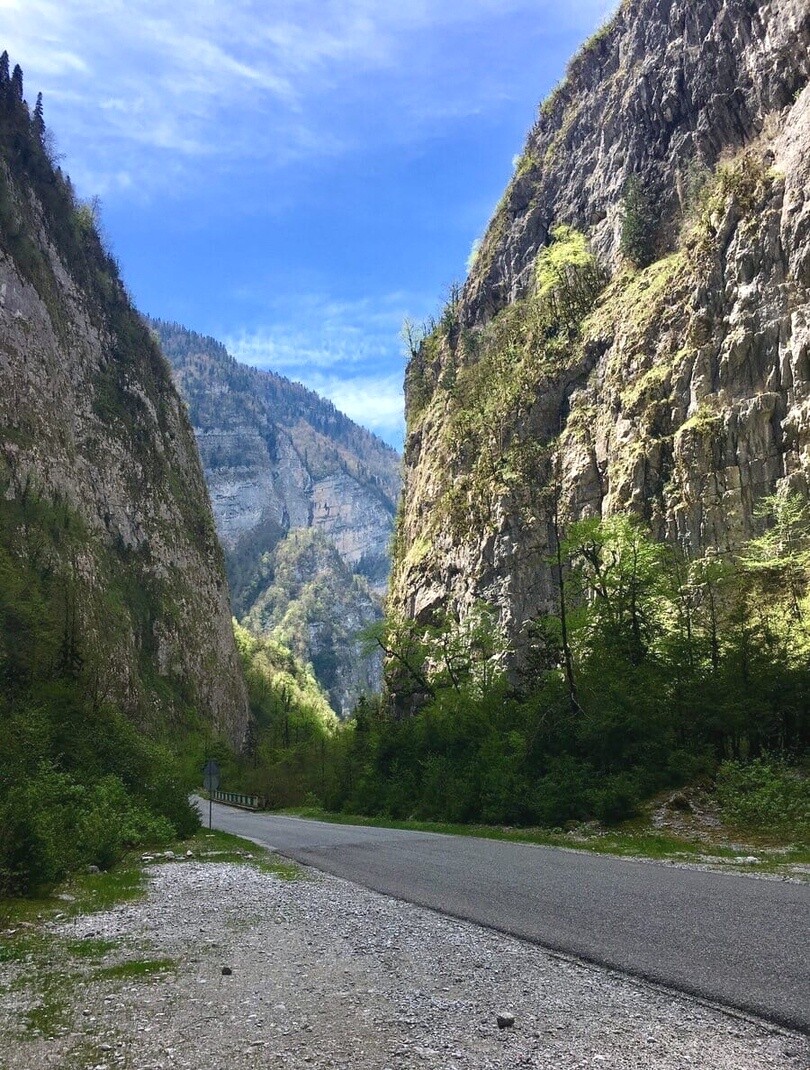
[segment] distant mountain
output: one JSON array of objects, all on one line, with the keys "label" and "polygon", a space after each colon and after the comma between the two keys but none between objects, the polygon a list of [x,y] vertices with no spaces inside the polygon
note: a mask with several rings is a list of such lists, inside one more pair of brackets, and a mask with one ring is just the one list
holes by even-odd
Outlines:
[{"label": "distant mountain", "polygon": [[[220,539],[225,550],[235,615],[263,634],[278,635],[310,663],[338,713],[347,715],[361,693],[378,685],[379,665],[362,657],[352,632],[379,617],[390,565],[389,548],[400,487],[400,459],[396,451],[338,411],[333,404],[289,379],[236,362],[221,343],[172,323],[150,320],[186,401],[202,457]],[[274,582],[280,566],[279,552],[291,532],[309,529],[318,537],[283,547],[284,570],[300,551],[295,585]],[[306,606],[296,604],[304,591]]]},{"label": "distant mountain", "polygon": [[272,552],[263,556],[245,600],[251,605],[241,622],[256,635],[272,635],[286,646],[301,660],[311,664],[315,677],[329,694],[335,709],[341,713],[349,713],[359,694],[379,691],[382,686],[381,660],[364,653],[363,629],[380,617],[380,602],[363,577],[353,573],[341,557],[333,543],[315,528],[291,530]]}]

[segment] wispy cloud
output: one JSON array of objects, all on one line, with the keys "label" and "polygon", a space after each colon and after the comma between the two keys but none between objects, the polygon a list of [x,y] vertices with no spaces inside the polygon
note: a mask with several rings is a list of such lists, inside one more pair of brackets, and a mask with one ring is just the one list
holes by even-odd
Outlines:
[{"label": "wispy cloud", "polygon": [[[170,6],[163,0],[0,0],[5,44],[57,113],[57,127],[70,148],[71,164],[90,180],[116,187],[109,175],[126,171],[143,187],[165,181],[166,170],[155,166],[155,156],[185,160],[187,180],[203,162],[206,177],[250,158],[282,165],[293,160],[348,151],[359,146],[370,125],[389,138],[412,138],[427,126],[478,112],[491,100],[509,93],[508,73],[471,69],[460,79],[445,38],[448,32],[494,33],[499,20],[524,12],[534,26],[552,13],[557,29],[567,21],[586,30],[609,5],[603,0],[587,0],[562,8],[551,0],[414,0],[396,5],[388,0],[277,0],[270,6],[258,0],[189,0]],[[371,78],[377,92],[366,94]]]},{"label": "wispy cloud", "polygon": [[286,301],[283,309],[275,309],[265,326],[236,333],[223,339],[229,351],[238,359],[253,366],[270,369],[302,383],[332,400],[339,409],[396,445],[401,445],[404,422],[403,380],[404,356],[399,334],[403,319],[423,307],[426,300],[418,295],[396,293],[349,301],[311,293]]},{"label": "wispy cloud", "polygon": [[[179,275],[188,282],[186,299],[166,302],[218,332],[240,360],[279,371],[330,397],[342,410],[395,443],[401,440],[403,354],[398,332],[405,317],[420,321],[436,307],[441,285],[461,269],[448,262],[448,276],[437,243],[463,235],[462,249],[483,226],[497,188],[462,187],[452,152],[474,161],[488,134],[525,110],[564,63],[572,38],[583,37],[615,6],[614,0],[440,0],[182,0],[0,0],[2,43],[24,68],[28,98],[43,90],[46,117],[81,195],[101,194],[120,221],[136,205],[168,247],[177,235],[177,248],[156,256],[127,231],[130,248],[140,248],[144,304],[158,313],[163,292],[171,294]],[[441,176],[433,197],[408,195],[428,173]]]},{"label": "wispy cloud", "polygon": [[379,375],[363,375],[349,379],[335,375],[309,375],[308,387],[328,398],[343,412],[356,422],[369,428],[396,447],[401,448],[404,431],[404,400],[402,378],[401,374]]}]

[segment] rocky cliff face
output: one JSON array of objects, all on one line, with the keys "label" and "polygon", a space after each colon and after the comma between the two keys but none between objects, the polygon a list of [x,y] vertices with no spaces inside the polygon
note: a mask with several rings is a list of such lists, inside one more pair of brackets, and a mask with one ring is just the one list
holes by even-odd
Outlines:
[{"label": "rocky cliff face", "polygon": [[[312,392],[273,373],[249,368],[233,360],[220,343],[173,324],[151,321],[188,405],[202,456],[220,536],[228,561],[235,612],[260,633],[275,632],[314,668],[338,713],[349,713],[360,694],[380,687],[380,659],[362,656],[355,632],[380,616],[389,570],[389,549],[400,485],[398,454]],[[275,575],[287,573],[294,559],[299,580],[292,584],[274,582]],[[294,532],[314,532],[319,538],[287,541]]]},{"label": "rocky cliff face", "polygon": [[570,224],[587,233],[596,252],[613,266],[618,263],[622,200],[629,177],[638,177],[657,208],[664,228],[660,247],[667,248],[666,232],[678,227],[696,165],[713,169],[721,157],[752,142],[786,108],[791,106],[810,75],[810,14],[806,0],[702,0],[699,4],[667,0],[625,0],[614,19],[588,42],[570,64],[566,79],[542,106],[510,184],[488,230],[466,287],[463,315],[468,322],[483,322],[506,304],[525,294],[531,285],[534,259],[555,225]]},{"label": "rocky cliff face", "polygon": [[[645,516],[659,536],[680,543],[690,554],[730,549],[757,529],[756,502],[786,486],[807,493],[810,437],[810,97],[810,7],[805,0],[708,0],[698,5],[668,0],[630,0],[572,62],[567,80],[546,103],[464,289],[409,365],[405,492],[391,600],[403,613],[424,618],[447,604],[462,615],[480,597],[497,606],[520,655],[526,622],[554,608],[556,594],[549,561],[555,551],[558,521],[630,510]],[[639,270],[622,255],[631,186],[642,193],[643,219],[652,262]],[[587,278],[582,268],[586,240],[592,253]]]},{"label": "rocky cliff face", "polygon": [[70,647],[71,671],[94,672],[96,698],[121,704],[139,724],[164,734],[201,721],[213,726],[239,747],[248,723],[247,701],[234,644],[223,563],[192,430],[165,361],[128,300],[114,264],[98,239],[91,210],[77,201],[67,179],[52,166],[45,149],[44,130],[36,113],[31,124],[22,96],[6,93],[0,111],[0,476],[3,498],[27,517],[23,538],[8,549],[47,576],[57,576],[65,605],[65,646]]},{"label": "rocky cliff face", "polygon": [[311,664],[315,677],[328,694],[333,709],[342,719],[350,716],[360,695],[380,692],[383,683],[381,654],[367,651],[362,631],[381,617],[380,603],[364,578],[353,573],[334,544],[315,526],[290,531],[273,552],[262,557],[247,599],[250,608],[241,621],[253,634],[273,636],[287,646],[301,661]]}]

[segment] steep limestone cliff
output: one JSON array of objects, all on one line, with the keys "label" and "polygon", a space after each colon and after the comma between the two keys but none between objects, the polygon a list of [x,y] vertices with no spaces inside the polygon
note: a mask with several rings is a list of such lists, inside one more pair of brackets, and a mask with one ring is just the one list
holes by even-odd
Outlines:
[{"label": "steep limestone cliff", "polygon": [[[313,667],[338,713],[349,713],[360,694],[380,687],[380,657],[362,655],[356,632],[379,617],[389,571],[389,550],[400,483],[400,461],[396,452],[311,391],[276,374],[247,367],[234,360],[220,343],[174,324],[150,321],[172,366],[196,432],[219,532],[228,562],[235,613],[259,633],[278,635]],[[298,581],[292,585],[275,583],[274,576],[288,573],[294,559]],[[287,543],[290,534],[314,533],[320,538],[298,537]]]},{"label": "steep limestone cliff", "polygon": [[638,177],[657,208],[666,232],[678,227],[695,162],[712,169],[724,154],[744,146],[764,131],[770,120],[792,104],[810,76],[810,12],[804,0],[704,0],[625,0],[614,18],[591,38],[570,64],[566,79],[542,106],[510,184],[486,234],[465,290],[463,316],[466,322],[480,322],[530,289],[535,256],[555,225],[572,224],[587,233],[598,256],[614,265],[618,262],[622,199],[629,177]]},{"label": "steep limestone cliff", "polygon": [[291,531],[278,545],[274,552],[263,555],[255,576],[249,598],[250,609],[243,618],[243,624],[255,635],[271,635],[286,645],[301,661],[311,664],[315,677],[328,694],[332,707],[342,718],[350,716],[360,695],[378,693],[382,687],[382,661],[379,653],[368,653],[362,633],[365,628],[381,617],[380,603],[363,577],[353,574],[333,543],[316,526]]},{"label": "steep limestone cliff", "polygon": [[[463,616],[478,598],[496,605],[521,657],[526,622],[555,608],[554,557],[557,531],[569,519],[631,510],[645,516],[659,537],[679,542],[689,554],[732,548],[757,528],[756,502],[785,486],[806,493],[810,442],[810,89],[810,7],[805,0],[708,0],[698,5],[672,0],[628,0],[611,23],[572,61],[566,81],[545,104],[462,293],[411,361],[407,376],[408,438],[406,443],[404,503],[398,535],[391,603],[404,614],[426,619],[447,605]],[[639,270],[622,255],[631,184],[642,193],[643,227],[648,232],[651,263]]]},{"label": "steep limestone cliff", "polygon": [[[19,91],[5,87],[0,112],[0,472],[4,508],[15,512],[8,552],[40,575],[54,599],[64,601],[63,672],[83,675],[97,702],[110,701],[125,709],[139,725],[164,735],[209,724],[240,747],[248,724],[247,700],[233,637],[224,568],[193,433],[163,357],[130,304],[115,265],[98,238],[92,208],[78,202],[67,179],[51,164],[40,114],[31,117]],[[13,647],[14,637],[2,636],[2,651]]]}]

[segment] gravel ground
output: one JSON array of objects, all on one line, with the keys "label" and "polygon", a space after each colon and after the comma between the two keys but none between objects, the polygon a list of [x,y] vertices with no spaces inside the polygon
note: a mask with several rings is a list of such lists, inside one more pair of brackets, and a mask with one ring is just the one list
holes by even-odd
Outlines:
[{"label": "gravel ground", "polygon": [[[342,880],[301,869],[301,880],[284,880],[253,865],[191,861],[150,865],[148,897],[105,912],[51,925],[58,942],[87,939],[116,941],[99,966],[168,958],[175,964],[168,972],[113,979],[88,971],[71,985],[71,1007],[61,1034],[45,1040],[20,1032],[20,1020],[34,1000],[19,966],[0,966],[0,1066],[5,1070],[48,1068],[111,1070],[219,1070],[293,1067],[350,1070],[437,1070],[534,1067],[558,1070],[589,1067],[620,1070],[760,1070],[765,1067],[809,1068],[810,1048],[806,1040],[596,968],[548,954],[532,945],[364,890]],[[497,1014],[514,1015],[514,1026],[498,1028]]]}]

